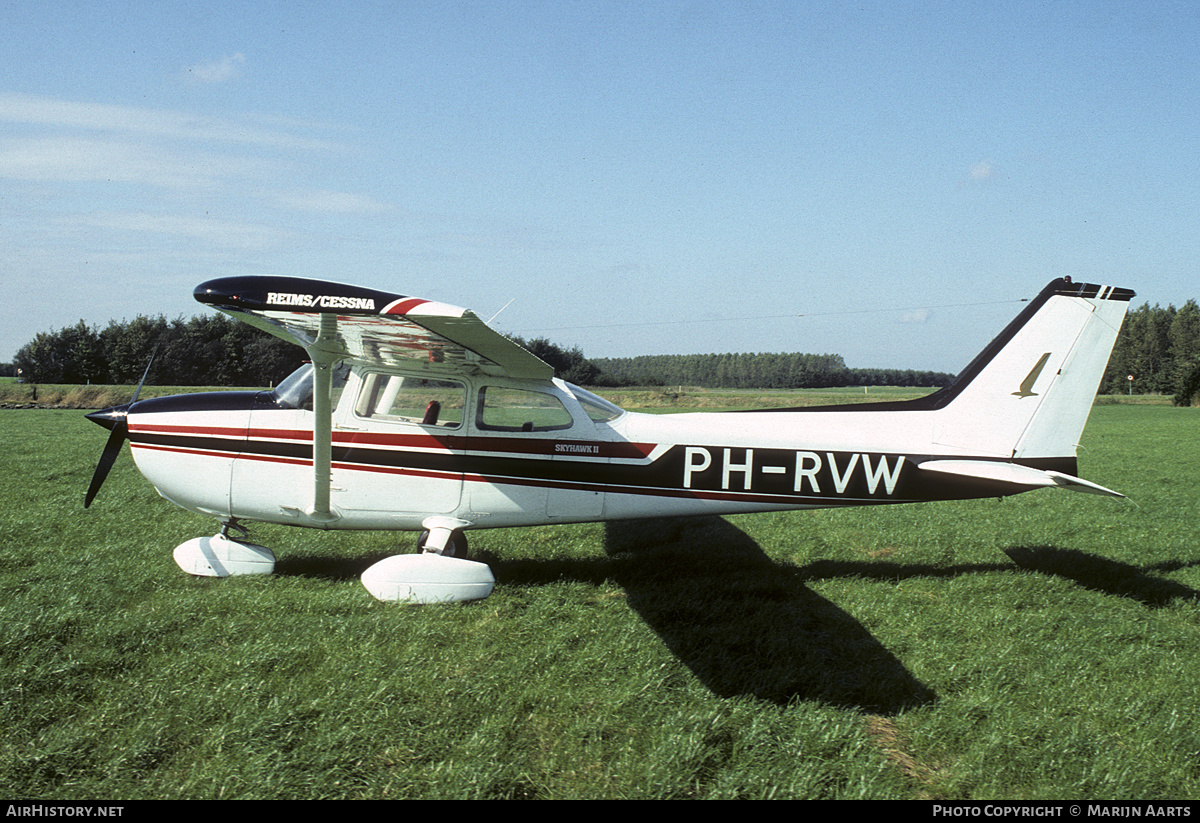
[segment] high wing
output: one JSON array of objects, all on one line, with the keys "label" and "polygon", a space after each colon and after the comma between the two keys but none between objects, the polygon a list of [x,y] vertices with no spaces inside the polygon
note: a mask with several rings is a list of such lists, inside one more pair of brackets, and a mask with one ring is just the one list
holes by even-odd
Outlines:
[{"label": "high wing", "polygon": [[[331,371],[338,362],[378,366],[416,366],[434,373],[479,372],[500,376],[551,379],[553,368],[493,329],[468,310],[434,301],[319,280],[279,276],[240,276],[210,280],[194,289],[195,299],[306,349],[314,365],[313,422],[313,502],[306,512],[313,523],[331,523],[337,518],[330,508],[332,445]],[[435,542],[448,539],[450,529],[435,530]]]},{"label": "high wing", "polygon": [[497,376],[549,379],[554,375],[552,367],[499,333],[469,310],[433,301],[321,280],[281,276],[237,276],[210,280],[195,287],[194,296],[199,301],[306,349],[315,358],[374,366],[419,365],[433,371],[478,371]]}]

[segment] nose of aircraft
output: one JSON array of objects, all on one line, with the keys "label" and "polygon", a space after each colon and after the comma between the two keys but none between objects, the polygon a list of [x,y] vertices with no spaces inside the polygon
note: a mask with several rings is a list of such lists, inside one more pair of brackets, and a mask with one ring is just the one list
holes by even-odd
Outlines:
[{"label": "nose of aircraft", "polygon": [[128,415],[132,407],[136,403],[144,385],[157,352],[157,345],[129,404],[111,407],[87,414],[87,418],[111,431],[85,497],[85,508],[89,507],[107,476],[121,449],[122,445],[128,436]]},{"label": "nose of aircraft", "polygon": [[88,419],[105,428],[111,431],[120,423],[122,423],[126,420],[131,403],[111,407],[89,413],[85,415]]},{"label": "nose of aircraft", "polygon": [[89,507],[114,464],[124,442],[128,436],[128,413],[133,404],[132,402],[124,405],[112,407],[87,414],[87,418],[111,431],[85,497],[85,508]]}]

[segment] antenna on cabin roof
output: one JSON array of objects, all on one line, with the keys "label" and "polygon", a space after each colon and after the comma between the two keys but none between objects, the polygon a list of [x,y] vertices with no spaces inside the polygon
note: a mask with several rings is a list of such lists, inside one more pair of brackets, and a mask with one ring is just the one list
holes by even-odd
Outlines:
[{"label": "antenna on cabin roof", "polygon": [[511,299],[499,310],[490,318],[486,321],[489,325],[513,302],[515,301],[515,297]]}]

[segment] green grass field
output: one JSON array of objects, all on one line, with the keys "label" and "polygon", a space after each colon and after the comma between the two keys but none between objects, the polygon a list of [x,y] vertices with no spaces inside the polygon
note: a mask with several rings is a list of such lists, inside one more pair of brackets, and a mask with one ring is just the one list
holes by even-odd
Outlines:
[{"label": "green grass field", "polygon": [[472,552],[492,565],[499,585],[489,600],[464,606],[418,607],[376,602],[357,579],[371,562],[415,546],[412,534],[319,532],[257,525],[252,535],[280,558],[273,578],[188,578],[172,562],[171,548],[216,526],[160,499],[124,453],[91,510],[81,500],[107,434],[71,410],[0,410],[4,442],[0,558],[0,782],[6,796],[45,799],[240,798],[659,798],[1194,799],[1200,797],[1200,411],[1166,406],[1104,405],[1095,408],[1079,455],[1082,476],[1130,495],[1129,502],[1048,489],[1002,500],[472,533]]}]

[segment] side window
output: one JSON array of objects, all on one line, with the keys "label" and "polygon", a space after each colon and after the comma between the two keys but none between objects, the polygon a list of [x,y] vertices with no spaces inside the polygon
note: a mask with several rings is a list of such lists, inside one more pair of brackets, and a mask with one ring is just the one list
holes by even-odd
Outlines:
[{"label": "side window", "polygon": [[515,432],[530,432],[566,429],[572,426],[573,418],[558,398],[548,393],[494,386],[481,388],[476,423],[479,429]]},{"label": "side window", "polygon": [[466,391],[464,384],[453,381],[384,374],[367,374],[363,380],[355,407],[355,414],[361,418],[453,428],[462,426]]}]

